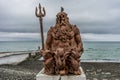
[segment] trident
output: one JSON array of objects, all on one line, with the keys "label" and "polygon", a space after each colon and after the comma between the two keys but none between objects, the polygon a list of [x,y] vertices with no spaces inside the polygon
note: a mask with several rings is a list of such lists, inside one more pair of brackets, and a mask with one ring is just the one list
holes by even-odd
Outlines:
[{"label": "trident", "polygon": [[44,41],[43,28],[43,18],[46,14],[44,7],[43,8],[43,14],[42,12],[42,8],[40,4],[39,2],[39,14],[38,11],[37,6],[35,12],[35,13],[38,18],[39,16],[40,27],[41,33],[42,45],[42,49],[44,49]]}]

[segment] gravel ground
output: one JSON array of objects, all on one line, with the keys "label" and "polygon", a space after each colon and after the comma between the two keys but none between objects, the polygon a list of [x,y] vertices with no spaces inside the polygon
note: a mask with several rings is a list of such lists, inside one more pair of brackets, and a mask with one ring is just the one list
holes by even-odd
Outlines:
[{"label": "gravel ground", "polygon": [[120,80],[120,63],[94,63],[86,62],[81,64],[84,71],[87,77],[87,80]]},{"label": "gravel ground", "polygon": [[[0,65],[0,80],[36,80],[35,77],[38,72],[43,68],[43,65],[41,61],[37,60],[27,60],[17,65]],[[81,65],[87,77],[87,80],[120,80],[120,63],[98,63],[86,62],[82,62]]]},{"label": "gravel ground", "polygon": [[36,80],[35,77],[38,72],[43,68],[42,62],[37,60],[29,60],[25,61],[17,65],[1,65],[0,68],[0,80]]}]

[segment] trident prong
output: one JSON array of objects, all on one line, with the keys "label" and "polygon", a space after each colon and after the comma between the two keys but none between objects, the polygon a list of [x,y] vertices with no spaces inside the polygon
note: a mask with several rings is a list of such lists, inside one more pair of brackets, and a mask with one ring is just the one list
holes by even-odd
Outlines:
[{"label": "trident prong", "polygon": [[[46,14],[44,7],[43,8],[41,7],[40,2],[38,8],[39,8],[39,13],[38,13],[38,10],[36,6],[36,10],[35,10],[35,13],[37,17],[39,17],[39,22],[40,22],[40,31],[41,31],[41,38],[42,40],[41,41],[42,41],[42,49],[44,49],[43,19],[42,19]],[[42,11],[43,10],[43,11]],[[42,12],[43,12],[43,13]]]},{"label": "trident prong", "polygon": [[42,11],[41,10],[42,8],[39,2],[39,13],[42,14]]},{"label": "trident prong", "polygon": [[[39,8],[38,6],[39,10],[39,14],[38,11],[37,7],[36,6],[36,11],[35,12],[36,16],[41,18],[45,16],[46,14],[44,7],[42,8],[40,4],[39,2]],[[43,9],[43,14],[42,12]]]}]

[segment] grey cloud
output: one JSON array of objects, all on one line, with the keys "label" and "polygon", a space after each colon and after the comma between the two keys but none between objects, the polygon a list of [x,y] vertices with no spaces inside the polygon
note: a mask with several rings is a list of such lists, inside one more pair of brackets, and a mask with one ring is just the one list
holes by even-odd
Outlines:
[{"label": "grey cloud", "polygon": [[55,23],[55,15],[60,11],[60,7],[62,6],[65,8],[65,12],[67,12],[69,17],[70,17],[70,22],[73,24],[77,24],[77,26],[79,26],[81,32],[84,33],[95,33],[102,34],[100,33],[106,34],[110,33],[115,34],[120,34],[120,28],[119,30],[120,22],[119,24],[120,18],[120,1],[118,0],[79,0],[69,0],[71,1],[63,0],[44,0],[38,1],[40,0],[33,1],[27,0],[23,1],[19,0],[11,0],[8,4],[8,0],[1,0],[0,3],[0,32],[24,32],[28,33],[29,32],[33,33],[35,32],[39,32],[39,22],[34,13],[36,5],[37,7],[38,5],[38,3],[41,2],[41,5],[45,7],[47,13],[45,18],[44,19],[44,31],[47,32],[50,26],[54,25]]}]

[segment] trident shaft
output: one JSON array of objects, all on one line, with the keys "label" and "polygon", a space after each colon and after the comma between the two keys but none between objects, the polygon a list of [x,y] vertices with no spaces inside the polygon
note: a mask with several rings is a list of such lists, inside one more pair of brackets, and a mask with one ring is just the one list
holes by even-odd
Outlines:
[{"label": "trident shaft", "polygon": [[[36,9],[35,13],[38,18],[39,16],[40,28],[41,33],[42,45],[42,49],[44,49],[44,40],[43,27],[43,18],[46,14],[44,7],[42,8],[40,4],[39,2],[39,14],[38,11],[37,6]],[[42,12],[43,9],[43,14]]]}]

